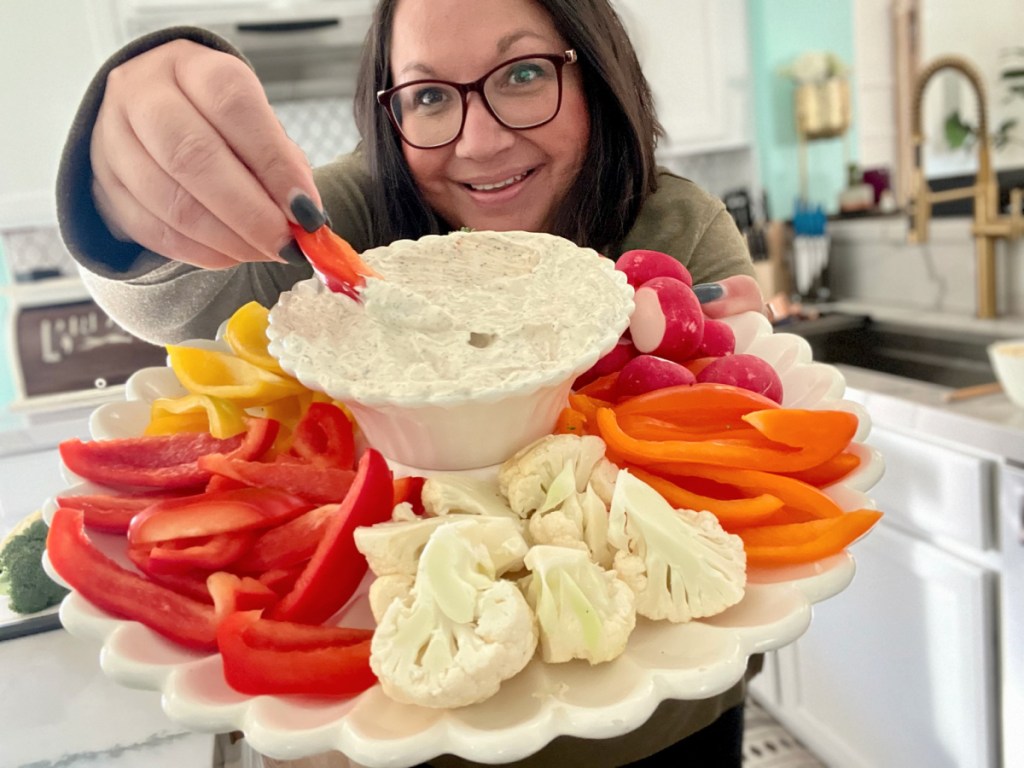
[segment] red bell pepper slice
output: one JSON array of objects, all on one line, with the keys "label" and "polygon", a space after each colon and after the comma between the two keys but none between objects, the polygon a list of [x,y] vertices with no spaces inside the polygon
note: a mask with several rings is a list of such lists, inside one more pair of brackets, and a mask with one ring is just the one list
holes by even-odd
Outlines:
[{"label": "red bell pepper slice", "polygon": [[284,596],[293,588],[298,578],[305,568],[306,561],[287,567],[273,568],[263,572],[256,577],[258,581],[271,589],[279,596]]},{"label": "red bell pepper slice", "polygon": [[308,510],[311,505],[302,498],[274,488],[244,488],[211,493],[205,493],[154,503],[133,518],[129,526],[128,541],[134,545],[189,538],[268,527],[292,518]]},{"label": "red bell pepper slice", "polygon": [[182,433],[83,442],[75,437],[59,444],[59,453],[66,467],[77,475],[98,484],[119,489],[146,487],[150,488],[183,489],[199,487],[206,483],[210,476],[209,471],[201,469],[196,462],[199,457],[207,454],[228,453],[238,448],[244,439],[241,435],[223,439],[215,438],[206,433]]},{"label": "red bell pepper slice", "polygon": [[392,474],[383,456],[374,449],[367,449],[358,463],[356,477],[351,488],[332,518],[312,557],[290,592],[269,611],[268,618],[285,621],[315,624],[322,623],[342,607],[352,596],[366,573],[367,563],[355,546],[353,534],[356,527],[367,526],[388,520],[392,512],[393,489]]},{"label": "red bell pepper slice", "polygon": [[140,622],[165,637],[188,648],[204,651],[216,650],[216,623],[213,607],[189,598],[151,581],[120,566],[97,549],[86,536],[82,511],[59,507],[53,517],[47,539],[47,551],[51,564],[65,582],[95,606],[115,616]]},{"label": "red bell pepper slice", "polygon": [[256,462],[239,460],[219,455],[210,455],[199,458],[199,466],[210,472],[253,486],[280,489],[304,498],[311,502],[319,504],[342,501],[356,476],[354,470],[325,466],[319,466],[298,462]]},{"label": "red bell pepper slice", "polygon": [[373,686],[377,680],[369,664],[372,630],[304,625],[261,619],[258,611],[230,613],[219,625],[217,636],[226,682],[238,692],[249,695],[301,694],[332,697],[347,697],[355,695]]},{"label": "red bell pepper slice", "polygon": [[247,427],[240,445],[227,455],[231,458],[247,460],[257,460],[263,458],[273,446],[280,431],[280,423],[274,419],[250,417],[247,421]]},{"label": "red bell pepper slice", "polygon": [[93,494],[73,496],[57,496],[58,505],[81,510],[84,515],[85,528],[95,531],[116,534],[126,534],[132,517],[155,502],[172,498],[179,498],[181,494],[153,493],[141,493],[130,495],[106,494]]},{"label": "red bell pepper slice", "polygon": [[325,225],[310,233],[300,226],[290,223],[292,233],[297,243],[310,262],[313,268],[330,290],[343,293],[356,299],[356,289],[365,285],[365,277],[380,277],[377,273],[364,262],[350,244]]},{"label": "red bell pepper slice", "polygon": [[354,429],[351,421],[339,407],[330,403],[322,402],[313,402],[308,407],[306,412],[295,427],[289,452],[314,464],[330,466],[345,469],[352,469],[355,458]]},{"label": "red bell pepper slice", "polygon": [[255,534],[250,531],[232,531],[203,537],[165,541],[152,546],[149,552],[149,564],[151,571],[159,573],[186,573],[197,570],[207,572],[216,571],[234,563],[247,552],[255,538]]},{"label": "red bell pepper slice", "polygon": [[233,570],[242,573],[264,573],[271,570],[287,568],[308,560],[314,553],[331,518],[337,510],[337,504],[329,504],[314,508],[293,519],[260,533],[249,549],[233,566]]},{"label": "red bell pepper slice", "polygon": [[422,516],[425,512],[422,501],[422,491],[426,478],[419,476],[406,476],[394,479],[393,507],[407,501],[412,507],[414,514]]},{"label": "red bell pepper slice", "polygon": [[208,573],[203,571],[193,571],[174,573],[165,573],[151,567],[149,556],[151,548],[148,544],[138,546],[129,546],[126,551],[127,557],[147,578],[172,590],[177,593],[202,603],[212,605],[212,599],[206,583]]},{"label": "red bell pepper slice", "polygon": [[277,601],[278,595],[271,589],[256,579],[248,576],[241,577],[225,571],[216,571],[207,578],[206,585],[213,600],[216,617],[220,620],[238,611],[262,610]]}]

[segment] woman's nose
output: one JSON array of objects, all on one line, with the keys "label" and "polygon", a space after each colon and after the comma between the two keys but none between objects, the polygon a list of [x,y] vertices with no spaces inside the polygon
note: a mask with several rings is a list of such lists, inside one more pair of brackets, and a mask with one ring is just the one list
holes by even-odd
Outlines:
[{"label": "woman's nose", "polygon": [[498,153],[512,145],[515,140],[514,131],[501,124],[489,111],[479,93],[470,93],[467,98],[465,120],[462,132],[456,143],[456,154],[460,157],[475,159],[485,158]]}]

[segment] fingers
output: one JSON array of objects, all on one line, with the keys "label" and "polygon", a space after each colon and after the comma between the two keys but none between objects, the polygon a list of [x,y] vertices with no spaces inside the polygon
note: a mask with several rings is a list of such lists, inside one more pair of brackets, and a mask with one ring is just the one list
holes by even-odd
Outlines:
[{"label": "fingers", "polygon": [[[101,195],[105,207],[125,213],[131,212],[132,239],[151,250],[162,254],[169,245],[191,241],[234,262],[269,260],[269,257],[238,234],[182,187],[156,163],[124,121],[115,118],[106,121],[94,131],[93,141],[121,148],[113,157],[94,152],[93,172],[96,185],[101,194],[95,196],[99,205]],[[208,258],[204,261],[224,261]]]},{"label": "fingers", "polygon": [[246,261],[282,260],[278,253],[290,243],[289,202],[300,193],[320,204],[310,169],[301,151],[290,141],[274,115],[253,72],[237,58],[187,41],[175,41],[148,52],[111,71],[92,137],[91,149],[96,205],[111,231],[170,258],[214,269]]},{"label": "fingers", "polygon": [[734,275],[717,282],[695,285],[694,290],[700,301],[705,315],[716,319],[749,311],[764,312],[765,303],[759,286],[755,278],[745,275]]}]

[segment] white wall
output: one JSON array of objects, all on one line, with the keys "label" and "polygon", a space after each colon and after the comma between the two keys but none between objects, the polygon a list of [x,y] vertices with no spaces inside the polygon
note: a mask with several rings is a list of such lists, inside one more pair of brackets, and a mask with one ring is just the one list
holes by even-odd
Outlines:
[{"label": "white wall", "polygon": [[0,4],[0,229],[50,224],[55,220],[53,193],[59,156],[76,106],[87,84],[103,60],[101,40],[90,5],[84,0],[36,0],[29,2],[6,0]]}]

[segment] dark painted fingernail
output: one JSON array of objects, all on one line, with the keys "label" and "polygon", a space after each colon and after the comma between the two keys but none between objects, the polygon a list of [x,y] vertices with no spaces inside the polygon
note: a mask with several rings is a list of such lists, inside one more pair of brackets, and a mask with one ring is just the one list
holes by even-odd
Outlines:
[{"label": "dark painted fingernail", "polygon": [[314,232],[326,223],[325,213],[317,206],[309,196],[301,193],[294,197],[291,203],[291,210],[298,224],[304,228],[307,232]]},{"label": "dark painted fingernail", "polygon": [[706,283],[693,285],[693,290],[698,299],[701,304],[707,303],[722,298],[725,293],[724,288],[718,283]]},{"label": "dark painted fingernail", "polygon": [[283,248],[277,254],[288,263],[296,265],[300,265],[308,263],[306,258],[297,244],[293,239]]}]

